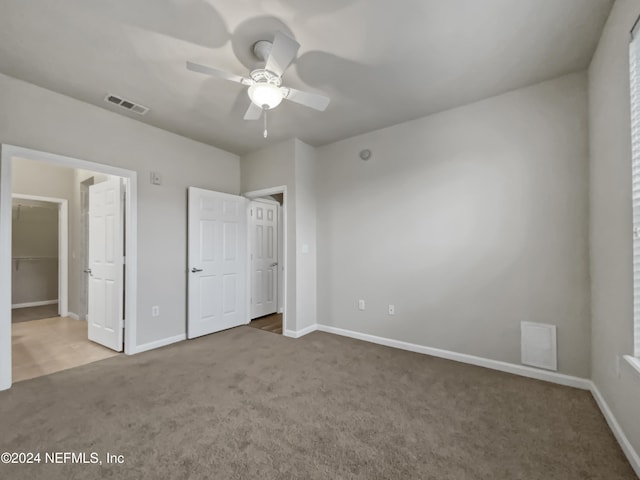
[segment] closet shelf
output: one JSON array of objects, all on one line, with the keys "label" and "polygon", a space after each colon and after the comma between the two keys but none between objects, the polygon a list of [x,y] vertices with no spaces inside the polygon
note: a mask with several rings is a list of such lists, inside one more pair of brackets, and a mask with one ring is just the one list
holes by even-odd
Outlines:
[{"label": "closet shelf", "polygon": [[23,257],[12,257],[13,262],[14,261],[28,261],[47,260],[56,260],[60,257],[50,256],[25,256]]}]

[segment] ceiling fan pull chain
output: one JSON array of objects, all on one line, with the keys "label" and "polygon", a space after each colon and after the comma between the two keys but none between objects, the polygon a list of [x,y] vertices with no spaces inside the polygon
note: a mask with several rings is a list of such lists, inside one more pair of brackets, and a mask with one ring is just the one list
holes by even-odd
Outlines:
[{"label": "ceiling fan pull chain", "polygon": [[263,135],[265,139],[266,139],[268,135],[267,126],[267,111],[268,111],[265,107],[264,112],[264,130]]}]

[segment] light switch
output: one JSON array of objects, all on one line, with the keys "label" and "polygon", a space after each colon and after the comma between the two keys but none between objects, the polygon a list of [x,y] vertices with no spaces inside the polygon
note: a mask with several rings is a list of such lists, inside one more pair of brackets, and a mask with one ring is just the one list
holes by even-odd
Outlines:
[{"label": "light switch", "polygon": [[158,172],[150,172],[150,178],[151,184],[156,185],[161,185],[162,183],[162,178],[160,173]]}]

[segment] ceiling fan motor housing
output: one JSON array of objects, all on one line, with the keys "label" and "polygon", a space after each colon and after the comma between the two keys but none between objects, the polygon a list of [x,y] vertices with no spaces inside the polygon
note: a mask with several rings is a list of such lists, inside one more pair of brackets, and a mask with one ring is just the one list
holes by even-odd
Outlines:
[{"label": "ceiling fan motor housing", "polygon": [[282,81],[280,76],[268,70],[264,69],[255,69],[250,73],[250,77],[257,83],[267,83],[278,87],[281,85]]}]

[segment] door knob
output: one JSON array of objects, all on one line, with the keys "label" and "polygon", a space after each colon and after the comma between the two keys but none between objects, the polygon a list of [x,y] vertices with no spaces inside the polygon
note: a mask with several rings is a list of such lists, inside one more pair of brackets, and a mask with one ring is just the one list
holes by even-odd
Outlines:
[{"label": "door knob", "polygon": [[191,270],[192,273],[202,272],[203,270],[204,269],[200,269],[193,267]]},{"label": "door knob", "polygon": [[91,277],[92,276],[92,272],[91,268],[86,268],[88,269],[84,269],[84,273],[88,273]]},{"label": "door knob", "polygon": [[274,267],[278,265],[278,262],[275,262],[271,264],[270,267]]}]

